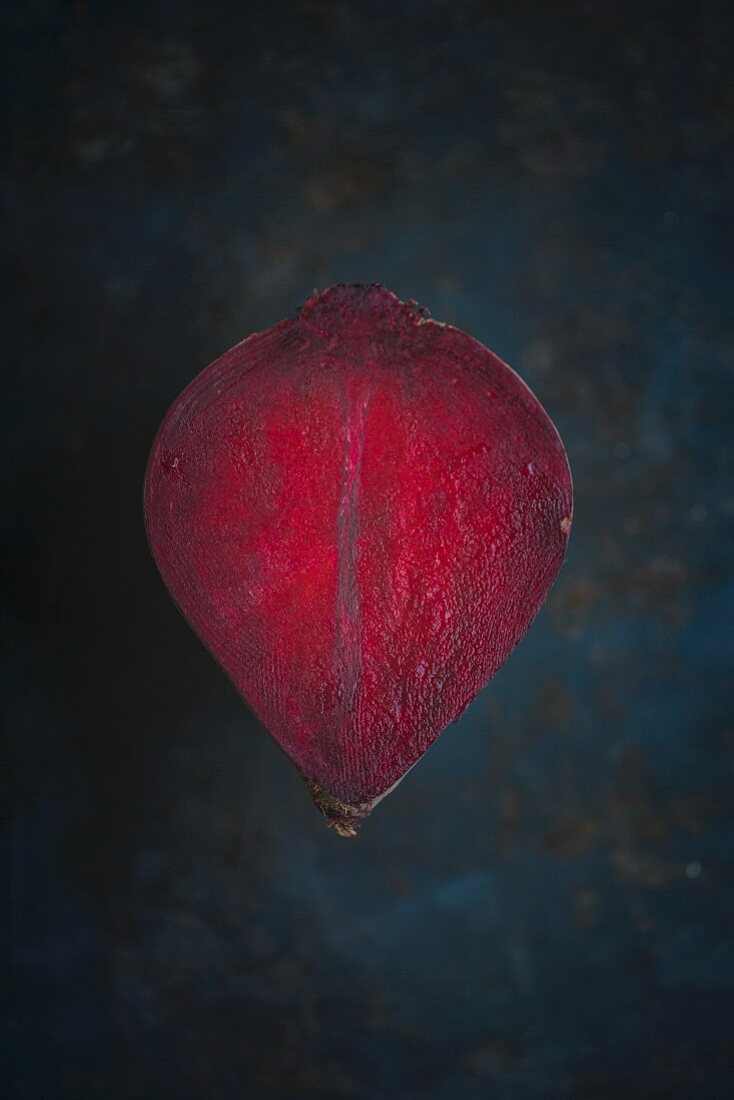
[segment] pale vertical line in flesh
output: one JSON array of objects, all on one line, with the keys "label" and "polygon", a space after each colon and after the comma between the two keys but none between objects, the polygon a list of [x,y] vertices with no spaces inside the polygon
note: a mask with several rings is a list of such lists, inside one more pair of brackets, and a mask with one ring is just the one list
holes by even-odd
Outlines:
[{"label": "pale vertical line in flesh", "polygon": [[[344,445],[340,494],[336,519],[337,539],[336,632],[335,667],[340,689],[340,695],[336,718],[342,730],[349,726],[354,711],[362,668],[361,604],[357,573],[358,543],[360,528],[360,479],[369,393],[362,379],[348,378],[344,394]],[[351,746],[342,739],[340,746],[342,753],[344,774],[351,774]]]}]

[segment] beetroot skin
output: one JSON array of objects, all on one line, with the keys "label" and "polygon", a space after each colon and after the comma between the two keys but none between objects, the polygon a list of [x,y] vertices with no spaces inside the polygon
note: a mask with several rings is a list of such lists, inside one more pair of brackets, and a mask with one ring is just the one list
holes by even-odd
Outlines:
[{"label": "beetroot skin", "polygon": [[517,374],[480,343],[453,327],[434,322],[378,285],[333,287],[309,301],[296,317],[248,338],[206,368],[175,401],[158,432],[149,460],[144,495],[147,532],[155,560],[174,601],[239,691],[306,780],[327,822],[345,836],[388,793],[497,671],[531,624],[562,564],[571,526],[572,484],[564,447],[549,417]]}]

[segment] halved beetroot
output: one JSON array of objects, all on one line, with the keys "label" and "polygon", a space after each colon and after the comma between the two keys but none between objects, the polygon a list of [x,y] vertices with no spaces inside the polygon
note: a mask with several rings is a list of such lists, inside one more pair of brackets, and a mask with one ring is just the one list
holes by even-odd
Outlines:
[{"label": "halved beetroot", "polygon": [[153,444],[145,482],[145,515],[151,549],[171,596],[250,706],[305,778],[328,823],[345,836],[389,792],[495,673],[531,624],[562,564],[571,525],[572,484],[564,448],[549,417],[520,378],[483,345],[455,328],[435,322],[379,285],[333,287],[310,300],[298,315],[242,342],[205,369],[173,403]]}]

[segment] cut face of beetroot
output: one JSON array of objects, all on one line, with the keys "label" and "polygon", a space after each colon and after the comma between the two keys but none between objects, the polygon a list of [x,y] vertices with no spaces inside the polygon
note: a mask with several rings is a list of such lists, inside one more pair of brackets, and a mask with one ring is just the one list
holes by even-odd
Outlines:
[{"label": "cut face of beetroot", "polygon": [[243,341],[203,371],[175,401],[160,428],[149,459],[144,496],[146,524],[153,555],[174,601],[267,729],[303,775],[328,822],[345,836],[388,793],[498,670],[534,619],[563,562],[571,525],[573,488],[564,448],[548,415],[518,376],[482,344],[453,327],[432,322],[379,285],[334,287],[311,299],[297,316]]}]

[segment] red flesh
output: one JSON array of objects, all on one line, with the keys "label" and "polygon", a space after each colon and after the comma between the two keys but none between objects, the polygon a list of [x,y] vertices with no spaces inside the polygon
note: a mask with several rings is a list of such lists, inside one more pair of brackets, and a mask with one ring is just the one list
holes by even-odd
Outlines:
[{"label": "red flesh", "polygon": [[298,315],[244,341],[204,370],[173,403],[151,451],[145,486],[145,515],[152,552],[173,599],[270,733],[309,781],[323,811],[342,832],[395,785],[497,671],[533,620],[564,560],[572,511],[571,476],[562,443],[547,414],[517,375],[486,348],[455,328],[429,321],[378,285],[334,287],[310,300]]}]

